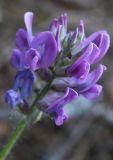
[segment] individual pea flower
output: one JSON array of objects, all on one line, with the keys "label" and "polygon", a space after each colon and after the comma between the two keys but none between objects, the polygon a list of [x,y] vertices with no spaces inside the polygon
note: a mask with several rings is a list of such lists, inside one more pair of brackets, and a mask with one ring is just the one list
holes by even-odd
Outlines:
[{"label": "individual pea flower", "polygon": [[5,95],[5,99],[6,103],[10,104],[11,107],[14,108],[18,105],[20,104],[24,104],[24,102],[27,102],[27,99],[30,94],[32,90],[32,85],[34,81],[34,77],[33,73],[29,70],[25,70],[23,71],[18,71],[16,75],[14,80],[12,89],[7,91]]},{"label": "individual pea flower", "polygon": [[84,46],[83,48],[85,48],[82,55],[71,65],[68,67],[67,71],[69,75],[74,77],[78,79],[85,79],[88,74],[90,70],[90,67],[91,65],[99,62],[107,52],[108,48],[109,48],[110,42],[108,33],[104,31],[105,32],[97,32],[93,34],[93,35],[88,38],[83,42]]},{"label": "individual pea flower", "polygon": [[100,52],[98,59],[98,61],[103,58],[103,57],[107,52],[108,49],[110,45],[110,38],[108,33],[106,32],[108,31],[102,30],[95,32],[88,37],[83,40],[75,49],[75,51],[74,49],[72,53],[73,57],[75,55],[87,47],[90,43],[91,42],[93,43],[99,48]]},{"label": "individual pea flower", "polygon": [[71,65],[67,68],[67,71],[68,75],[69,75],[76,78],[77,79],[85,79],[88,74],[89,73],[91,64],[93,64],[97,62],[96,60],[100,53],[100,51],[98,47],[96,45],[91,42],[82,55]]},{"label": "individual pea flower", "polygon": [[54,120],[56,125],[59,126],[63,124],[65,120],[66,121],[68,117],[68,116],[65,112],[64,108],[66,104],[70,102],[78,97],[78,93],[74,90],[70,88],[67,88],[63,96],[63,93],[57,93],[53,92],[47,95],[44,98],[39,104],[43,106],[43,109],[42,110],[51,116]]},{"label": "individual pea flower", "polygon": [[99,79],[100,79],[103,73],[106,69],[106,66],[103,65],[99,65],[96,69],[90,72],[86,78],[87,79],[81,80],[77,80],[74,78],[72,78],[71,84],[72,82],[71,86],[73,86],[79,94],[84,96],[85,97],[89,99],[93,99],[97,98],[100,94],[102,90],[102,86],[98,84],[97,83]]},{"label": "individual pea flower", "polygon": [[26,12],[24,16],[25,25],[27,30],[27,33],[24,29],[20,29],[17,31],[16,38],[16,42],[17,48],[13,50],[13,52],[11,58],[11,62],[12,66],[18,70],[30,69],[30,70],[34,71],[40,68],[46,68],[50,66],[54,61],[57,55],[57,45],[55,39],[53,35],[50,31],[41,32],[37,34],[34,37],[32,34],[32,29],[33,13],[31,12]]},{"label": "individual pea flower", "polygon": [[59,19],[55,19],[51,21],[53,22],[50,23],[49,29],[53,34],[55,38],[57,45],[58,52],[60,52],[62,48],[62,43],[64,39],[67,34],[67,14],[64,14],[60,16]]},{"label": "individual pea flower", "polygon": [[99,65],[97,68],[90,72],[84,80],[82,79],[77,79],[73,77],[67,77],[63,78],[65,77],[55,79],[54,83],[53,81],[53,87],[52,85],[53,89],[54,89],[58,91],[62,91],[63,92],[68,87],[74,89],[78,94],[83,96],[89,99],[93,99],[97,98],[100,94],[102,90],[102,86],[96,83],[98,82],[98,81],[101,77],[103,73],[106,69],[107,68],[103,65]]}]

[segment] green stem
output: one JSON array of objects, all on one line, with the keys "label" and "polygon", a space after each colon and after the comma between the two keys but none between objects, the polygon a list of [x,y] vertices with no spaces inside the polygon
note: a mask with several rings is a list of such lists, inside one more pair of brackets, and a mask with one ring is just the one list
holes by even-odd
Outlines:
[{"label": "green stem", "polygon": [[[54,80],[52,79],[42,90],[37,96],[31,106],[31,109],[30,114],[29,114],[26,116],[22,117],[19,123],[14,131],[10,137],[8,142],[5,146],[0,152],[0,160],[5,160],[14,146],[17,141],[21,135],[23,131],[27,125],[30,120],[31,122],[32,116],[32,114],[34,110],[34,108],[36,105],[37,101],[43,98],[49,90],[52,82]],[[37,117],[38,121],[41,119]],[[37,115],[40,116],[40,113]]]},{"label": "green stem", "polygon": [[25,116],[23,119],[23,116],[18,125],[10,137],[8,142],[0,153],[0,160],[5,160],[8,155],[13,147],[20,136],[24,129],[27,123]]},{"label": "green stem", "polygon": [[50,81],[42,90],[36,97],[34,101],[31,106],[31,112],[32,112],[38,100],[42,99],[46,94],[49,90],[52,82],[54,78],[54,75],[53,77]]}]

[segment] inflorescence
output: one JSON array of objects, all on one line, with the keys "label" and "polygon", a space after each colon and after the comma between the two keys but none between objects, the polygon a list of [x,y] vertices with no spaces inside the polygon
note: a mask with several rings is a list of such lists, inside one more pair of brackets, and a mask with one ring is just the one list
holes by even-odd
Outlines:
[{"label": "inflorescence", "polygon": [[[24,14],[24,19],[26,30],[22,28],[19,29],[16,34],[16,47],[17,48],[13,49],[10,61],[11,65],[18,71],[14,79],[12,89],[8,90],[5,95],[5,101],[14,109],[17,105],[21,110],[25,108],[31,109],[28,101],[30,95],[35,91],[37,98],[45,86],[49,84],[48,91],[47,89],[46,94],[36,101],[36,107],[46,113],[50,115],[54,120],[56,125],[62,125],[63,123],[68,117],[64,110],[64,106],[71,101],[76,99],[81,95],[89,99],[94,99],[99,96],[102,90],[102,86],[97,83],[106,68],[104,65],[98,63],[104,56],[106,54],[110,44],[110,38],[108,33],[104,30],[99,31],[92,34],[88,37],[85,36],[84,26],[84,22],[81,20],[78,26],[75,31],[67,32],[67,14],[60,15],[59,19],[55,19],[50,23],[48,31],[39,32],[34,36],[32,32],[33,14],[32,12],[28,12]],[[94,64],[97,64],[97,66],[94,65],[93,70],[91,66]]]}]

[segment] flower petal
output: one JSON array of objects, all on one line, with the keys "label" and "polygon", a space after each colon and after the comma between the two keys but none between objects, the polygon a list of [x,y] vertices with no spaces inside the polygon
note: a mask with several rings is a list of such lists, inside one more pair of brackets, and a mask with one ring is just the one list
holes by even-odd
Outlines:
[{"label": "flower petal", "polygon": [[32,48],[25,53],[25,58],[24,59],[26,67],[34,71],[38,69],[40,66],[40,59],[41,59],[40,55],[36,49],[32,49]]},{"label": "flower petal", "polygon": [[58,52],[60,52],[62,48],[61,47],[60,32],[61,34],[61,26],[59,26],[57,30],[55,38],[57,45]]},{"label": "flower petal", "polygon": [[[104,34],[100,34],[100,37],[98,36],[94,43],[96,44],[96,42],[99,49],[100,49],[100,53],[96,59],[95,58],[95,63],[96,63],[102,59],[105,54],[106,54],[108,49],[110,45],[110,38],[108,34],[106,33]],[[99,42],[98,38],[100,38],[100,42],[98,45],[98,40]],[[97,43],[96,41],[97,39]]]},{"label": "flower petal", "polygon": [[51,23],[50,22],[49,31],[53,32],[53,33],[55,37],[59,24],[58,19],[53,19]]},{"label": "flower petal", "polygon": [[86,91],[92,87],[94,84],[95,86],[95,83],[99,80],[103,73],[103,71],[107,68],[103,65],[99,65],[98,68],[97,68],[90,73],[89,74],[85,80],[81,81],[76,81],[75,83],[77,86],[77,88],[76,88],[79,93],[82,93]]},{"label": "flower petal", "polygon": [[67,33],[67,14],[64,14],[60,16],[58,20],[59,24],[60,26],[61,24],[61,42],[63,40]]},{"label": "flower petal", "polygon": [[98,48],[96,44],[92,43],[93,44],[93,48],[89,57],[88,58],[88,62],[91,64],[95,63],[97,61],[95,61],[97,57],[98,57],[100,53],[100,49]]},{"label": "flower petal", "polygon": [[16,105],[23,103],[23,100],[22,100],[20,95],[19,92],[17,92],[13,90],[8,90],[5,95],[5,102],[9,104],[12,108],[15,108]]},{"label": "flower petal", "polygon": [[93,49],[94,46],[93,43],[90,43],[90,44],[87,48],[83,54],[83,55],[80,56],[72,65],[68,67],[67,72],[68,74],[78,79],[85,79],[88,73],[89,73],[90,67],[90,63],[91,59],[90,61],[91,57],[90,59]]},{"label": "flower petal", "polygon": [[88,74],[90,69],[90,65],[87,61],[83,60],[77,67],[76,65],[74,69],[74,66],[73,68],[71,67],[69,71],[68,69],[68,73],[72,76],[77,79],[85,79]]},{"label": "flower petal", "polygon": [[28,36],[27,34],[27,38],[29,43],[29,46],[33,38],[32,31],[33,15],[33,13],[31,12],[26,12],[24,15],[24,20],[26,27]]},{"label": "flower petal", "polygon": [[23,70],[25,71],[21,71],[17,72],[17,73],[14,80],[13,86],[13,90],[18,91],[19,91],[22,98],[25,99],[26,99],[27,95],[28,97],[31,91],[34,80],[34,76],[32,72],[29,70]]},{"label": "flower petal", "polygon": [[84,36],[85,36],[84,29],[84,24],[83,20],[80,20],[80,22],[78,28],[78,32],[81,40],[83,40]]},{"label": "flower petal", "polygon": [[63,124],[63,123],[67,118],[67,116],[65,112],[64,111],[63,107],[69,102],[73,100],[78,97],[78,93],[72,89],[71,88],[67,88],[66,93],[64,94],[65,95],[57,99],[51,104],[50,105],[46,110],[47,114],[48,112],[54,119],[57,126],[58,124],[58,126]]},{"label": "flower petal", "polygon": [[18,48],[19,49],[23,51],[27,50],[29,47],[27,38],[27,34],[25,30],[23,29],[19,29],[16,34],[16,45]]},{"label": "flower petal", "polygon": [[41,68],[46,68],[50,66],[54,61],[57,55],[57,45],[52,33],[48,31],[44,32],[42,32],[35,36],[31,44],[31,48],[38,49],[36,50],[40,53],[41,59]]},{"label": "flower petal", "polygon": [[78,94],[77,92],[70,88],[67,88],[66,93],[64,94],[65,95],[59,98],[48,107],[46,111],[49,113],[53,113],[57,111],[57,109],[58,111],[60,107],[61,108],[66,104],[76,98],[77,98]]},{"label": "flower petal", "polygon": [[87,98],[92,100],[93,99],[97,98],[100,94],[102,90],[102,86],[97,84],[96,84],[93,86],[88,90],[84,92],[83,91],[83,95]]},{"label": "flower petal", "polygon": [[100,53],[98,57],[95,61],[96,62],[102,59],[102,58],[106,53],[110,45],[110,39],[109,35],[106,31],[102,30],[103,31],[99,31],[92,34],[81,43],[80,44],[73,52],[72,54],[74,55],[79,52],[83,49],[87,47],[91,41],[92,42],[95,43],[100,50]]},{"label": "flower petal", "polygon": [[13,50],[10,60],[11,65],[16,69],[21,70],[22,68],[22,60],[23,56],[22,55],[23,53],[17,49],[13,49]]},{"label": "flower petal", "polygon": [[55,117],[54,115],[55,124],[58,126],[63,125],[63,124],[68,118],[68,117],[64,110],[63,109],[59,109],[56,115]]}]

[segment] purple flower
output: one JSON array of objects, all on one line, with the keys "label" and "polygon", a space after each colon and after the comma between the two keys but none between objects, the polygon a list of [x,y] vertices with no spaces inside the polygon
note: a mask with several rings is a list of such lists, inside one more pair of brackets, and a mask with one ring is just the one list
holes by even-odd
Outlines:
[{"label": "purple flower", "polygon": [[90,65],[96,62],[96,59],[98,59],[100,52],[99,48],[93,43],[90,43],[86,50],[85,51],[72,65],[67,68],[67,72],[69,75],[75,77],[73,78],[81,79],[85,79],[88,74],[90,70]]},{"label": "purple flower", "polygon": [[9,103],[13,109],[16,105],[17,105],[24,102],[30,94],[32,90],[32,86],[34,81],[34,77],[33,73],[29,70],[23,70],[25,71],[21,71],[17,72],[17,73],[14,80],[12,89],[7,91],[5,97],[6,103]]},{"label": "purple flower", "polygon": [[102,75],[104,70],[106,70],[106,67],[103,65],[99,65],[96,69],[89,73],[87,77],[85,78],[87,79],[81,80],[77,80],[73,78],[71,80],[71,86],[75,88],[78,93],[84,96],[89,99],[94,99],[99,96],[99,95],[102,90],[102,86],[97,84],[96,84],[99,79],[100,79]]},{"label": "purple flower", "polygon": [[35,70],[39,68],[48,68],[54,61],[57,55],[57,46],[54,38],[51,32],[47,31],[46,32],[42,32],[35,36],[31,43],[30,47],[31,49],[27,52],[25,54],[25,63],[31,70]]},{"label": "purple flower", "polygon": [[27,96],[31,93],[32,87],[32,85],[34,81],[34,77],[33,73],[29,70],[23,70],[25,71],[21,71],[17,72],[17,73],[14,80],[13,86],[13,90],[21,92],[20,93],[22,98],[26,99],[26,97],[29,97]]},{"label": "purple flower", "polygon": [[66,91],[64,90],[68,87],[72,88],[80,95],[82,95],[89,99],[96,99],[94,98],[98,97],[102,90],[102,86],[97,84],[98,81],[101,77],[105,69],[107,68],[103,65],[99,65],[96,69],[90,72],[84,80],[76,79],[73,77],[60,78],[56,79],[53,83],[53,88],[58,91]]},{"label": "purple flower", "polygon": [[21,50],[22,51],[27,51],[25,50],[29,49],[30,44],[33,38],[32,31],[32,27],[33,17],[33,13],[31,12],[26,12],[24,15],[24,20],[27,31],[26,31],[22,28],[17,31],[16,36],[16,44],[17,48]]},{"label": "purple flower", "polygon": [[56,19],[52,20],[52,22],[50,24],[49,29],[53,34],[55,38],[57,45],[58,52],[60,52],[62,48],[62,45],[61,44],[65,37],[67,33],[67,14],[63,14],[65,15],[62,15],[58,18],[60,19]]},{"label": "purple flower", "polygon": [[85,49],[85,51],[73,64],[68,67],[67,72],[69,75],[74,77],[78,79],[85,79],[88,74],[90,70],[90,65],[93,64],[94,64],[100,61],[106,53],[108,49],[110,44],[109,35],[104,31],[99,31],[101,32],[97,32],[93,34],[89,37],[87,38],[81,43],[80,47],[81,49]]},{"label": "purple flower", "polygon": [[[34,36],[32,32],[33,16],[33,12],[26,12],[24,15],[24,21],[26,30],[22,28],[19,29],[16,34],[16,48],[14,48],[12,53],[10,62],[13,67],[18,70],[14,80],[12,89],[8,90],[5,95],[5,101],[13,108],[18,105],[22,112],[29,111],[28,105],[28,97],[32,91],[32,87],[34,80],[34,74],[37,69],[36,75],[39,79],[38,83],[35,90],[39,90],[39,93],[37,93],[40,98],[35,100],[32,104],[38,105],[38,109],[42,110],[51,116],[54,120],[55,124],[59,126],[63,124],[68,117],[64,109],[65,105],[71,101],[82,95],[88,99],[94,99],[99,96],[99,95],[102,90],[102,86],[97,83],[106,68],[105,66],[100,64],[93,71],[91,65],[96,64],[103,58],[107,51],[109,47],[110,43],[110,37],[106,31],[99,31],[94,33],[88,37],[85,36],[84,23],[82,19],[75,31],[67,32],[67,14],[61,15],[58,19],[54,19],[51,23],[49,27],[49,31],[40,32]],[[45,95],[43,98],[44,92],[46,91]],[[78,54],[79,52],[80,56]]]},{"label": "purple flower", "polygon": [[32,31],[33,15],[33,13],[31,12],[26,12],[24,15],[24,20],[27,31],[27,39],[29,46],[33,38]]},{"label": "purple flower", "polygon": [[98,61],[103,58],[103,57],[107,52],[108,49],[110,45],[110,39],[109,35],[106,31],[102,30],[104,31],[99,31],[92,34],[78,45],[77,47],[76,45],[75,51],[74,49],[72,55],[75,55],[88,46],[91,42],[93,43],[99,48],[100,52],[100,53],[97,59],[94,60],[97,61]]},{"label": "purple flower", "polygon": [[13,49],[13,51],[10,59],[10,63],[15,69],[19,70],[23,70],[24,68],[24,53],[23,53],[18,49]]},{"label": "purple flower", "polygon": [[[10,62],[11,62],[12,66],[18,70],[20,70],[29,69],[34,71],[40,68],[46,68],[50,66],[54,61],[57,55],[58,46],[53,35],[50,31],[41,32],[39,33],[35,36],[32,35],[32,28],[33,14],[32,12],[28,12],[24,14],[24,19],[27,31],[26,31],[23,29],[19,29],[16,35],[16,44],[18,48],[19,49],[14,49],[12,54]],[[56,39],[60,38],[58,36],[58,34],[60,33],[56,34]],[[58,31],[59,33],[59,30]]]},{"label": "purple flower", "polygon": [[15,106],[19,105],[17,104],[22,104],[23,102],[23,101],[21,97],[19,92],[15,91],[12,89],[10,90],[8,90],[5,95],[5,102],[8,104],[13,108],[15,108]]},{"label": "purple flower", "polygon": [[42,32],[35,36],[32,41],[30,45],[30,48],[25,52],[21,52],[20,50],[16,49],[14,49],[12,54],[11,59],[10,61],[13,67],[19,70],[29,69],[34,71],[38,69],[39,68],[48,68],[54,61],[57,55],[57,45],[53,36],[51,32],[47,31],[46,32]]},{"label": "purple flower", "polygon": [[50,114],[53,118],[55,120],[55,124],[59,126],[60,125],[62,125],[67,118],[67,116],[63,108],[66,104],[73,100],[77,98],[78,96],[77,92],[70,88],[67,88],[66,92],[65,92],[64,96],[63,96],[59,98],[58,98],[52,102],[51,103],[47,109],[46,108],[46,112]]},{"label": "purple flower", "polygon": [[[27,32],[23,29],[21,28],[17,31],[16,36],[16,45],[18,49],[22,52],[24,52],[28,49],[29,49],[29,44],[27,38]],[[24,53],[22,53],[22,54],[23,54]]]}]

